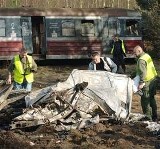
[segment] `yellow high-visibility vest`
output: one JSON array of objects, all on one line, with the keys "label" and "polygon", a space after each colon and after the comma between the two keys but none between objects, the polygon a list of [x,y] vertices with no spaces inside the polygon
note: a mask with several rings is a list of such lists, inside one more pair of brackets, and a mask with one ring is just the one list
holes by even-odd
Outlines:
[{"label": "yellow high-visibility vest", "polygon": [[27,55],[28,63],[27,61],[26,67],[26,71],[24,71],[22,64],[22,62],[20,60],[19,55],[16,55],[14,58],[14,63],[15,67],[13,71],[14,77],[14,81],[20,84],[23,83],[24,77],[25,77],[28,83],[30,83],[34,81],[33,74],[34,73],[32,73],[30,68],[32,67],[32,57]]},{"label": "yellow high-visibility vest", "polygon": [[146,76],[144,79],[144,81],[149,81],[156,77],[157,75],[157,73],[152,60],[150,56],[146,53],[145,54],[141,56],[138,60],[137,65],[137,74],[139,75],[140,74],[139,65],[138,64],[140,59],[145,61],[147,65],[146,71],[147,69]]},{"label": "yellow high-visibility vest", "polygon": [[[122,45],[122,49],[124,53],[126,53],[125,49],[124,42],[125,41],[121,40],[122,44],[121,47]],[[113,48],[111,50],[111,54],[113,54],[114,49],[114,45],[113,43]],[[119,40],[120,40],[120,39],[119,38]]]}]

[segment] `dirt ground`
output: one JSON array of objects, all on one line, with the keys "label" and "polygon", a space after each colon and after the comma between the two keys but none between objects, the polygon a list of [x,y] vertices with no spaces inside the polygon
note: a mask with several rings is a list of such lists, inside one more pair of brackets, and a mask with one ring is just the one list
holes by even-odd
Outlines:
[{"label": "dirt ground", "polygon": [[[65,131],[57,132],[52,125],[44,125],[32,128],[24,129],[20,129],[10,130],[4,127],[5,122],[11,120],[12,113],[14,113],[13,108],[8,109],[8,107],[0,111],[0,126],[3,126],[0,129],[0,149],[54,149],[111,149],[109,148],[116,149],[160,149],[160,136],[152,132],[152,133],[147,130],[145,124],[139,122],[135,123],[127,123],[123,124],[118,122],[105,122],[99,123],[88,128],[81,130],[77,130]],[[87,69],[87,64],[80,62],[70,65],[63,65],[65,64],[58,65],[53,62],[46,66],[42,63],[37,63],[39,64],[38,71],[35,75],[35,81],[33,84],[33,91],[56,83],[60,81],[65,81],[73,69]],[[142,113],[140,103],[140,97],[137,95],[133,95],[133,99],[132,108],[131,112],[138,113]],[[159,121],[160,119],[160,83],[157,91],[156,100],[157,98],[158,113]],[[131,74],[135,69],[135,64],[127,64],[127,74]],[[7,66],[0,69],[0,79],[5,79],[7,71],[6,70]],[[156,68],[160,73],[159,61],[155,61]],[[24,105],[20,105],[20,109],[24,109]]]}]

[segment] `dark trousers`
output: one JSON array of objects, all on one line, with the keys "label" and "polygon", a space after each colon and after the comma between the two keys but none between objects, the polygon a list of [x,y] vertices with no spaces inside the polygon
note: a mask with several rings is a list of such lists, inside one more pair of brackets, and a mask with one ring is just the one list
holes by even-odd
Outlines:
[{"label": "dark trousers", "polygon": [[155,98],[156,93],[156,89],[157,83],[156,79],[153,79],[153,80],[146,82],[145,81],[145,85],[143,89],[142,88],[143,95],[141,97],[141,104],[143,112],[150,120],[156,120],[157,118],[157,106]]},{"label": "dark trousers", "polygon": [[[117,72],[119,73],[125,73],[126,69],[125,62],[123,55],[114,55],[113,58],[113,60],[117,66]],[[123,72],[122,71],[123,69]]]}]

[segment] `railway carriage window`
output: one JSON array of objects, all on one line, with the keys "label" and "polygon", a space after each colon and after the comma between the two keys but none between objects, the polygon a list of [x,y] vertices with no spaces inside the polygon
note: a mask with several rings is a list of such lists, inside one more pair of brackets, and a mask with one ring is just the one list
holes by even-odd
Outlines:
[{"label": "railway carriage window", "polygon": [[6,24],[4,19],[0,19],[0,36],[2,37],[6,36]]},{"label": "railway carriage window", "polygon": [[17,16],[13,17],[15,16],[8,18],[6,18],[5,22],[6,20],[6,36],[9,37],[15,38],[20,37],[21,37],[21,30],[20,17]]},{"label": "railway carriage window", "polygon": [[75,36],[75,24],[73,20],[63,20],[62,23],[62,36],[68,36],[66,37],[71,36],[73,36],[71,37]]},{"label": "railway carriage window", "polygon": [[125,31],[126,36],[140,36],[139,22],[136,20],[126,20],[126,33]]},{"label": "railway carriage window", "polygon": [[62,35],[62,32],[61,34],[62,30],[62,22],[61,24],[62,20],[63,19],[58,19],[46,18],[46,25],[47,33],[47,37],[51,38],[55,38],[63,36]]},{"label": "railway carriage window", "polygon": [[93,20],[81,20],[81,35],[84,36],[89,36],[87,37],[91,36],[95,36],[95,25]]}]

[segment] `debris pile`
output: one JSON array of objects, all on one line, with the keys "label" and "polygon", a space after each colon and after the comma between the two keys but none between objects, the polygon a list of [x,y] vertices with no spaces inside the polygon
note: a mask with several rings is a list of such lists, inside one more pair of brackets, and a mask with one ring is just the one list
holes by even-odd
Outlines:
[{"label": "debris pile", "polygon": [[132,80],[126,75],[110,73],[111,72],[100,71],[80,70],[74,69],[66,81],[57,83],[56,85],[46,87],[36,91],[34,91],[25,96],[26,107],[23,111],[23,114],[19,115],[13,119],[10,125],[11,129],[28,127],[33,126],[47,124],[54,125],[56,130],[62,130],[79,129],[89,127],[94,124],[98,123],[105,120],[114,119],[118,121],[127,121],[130,113],[132,100]]}]

